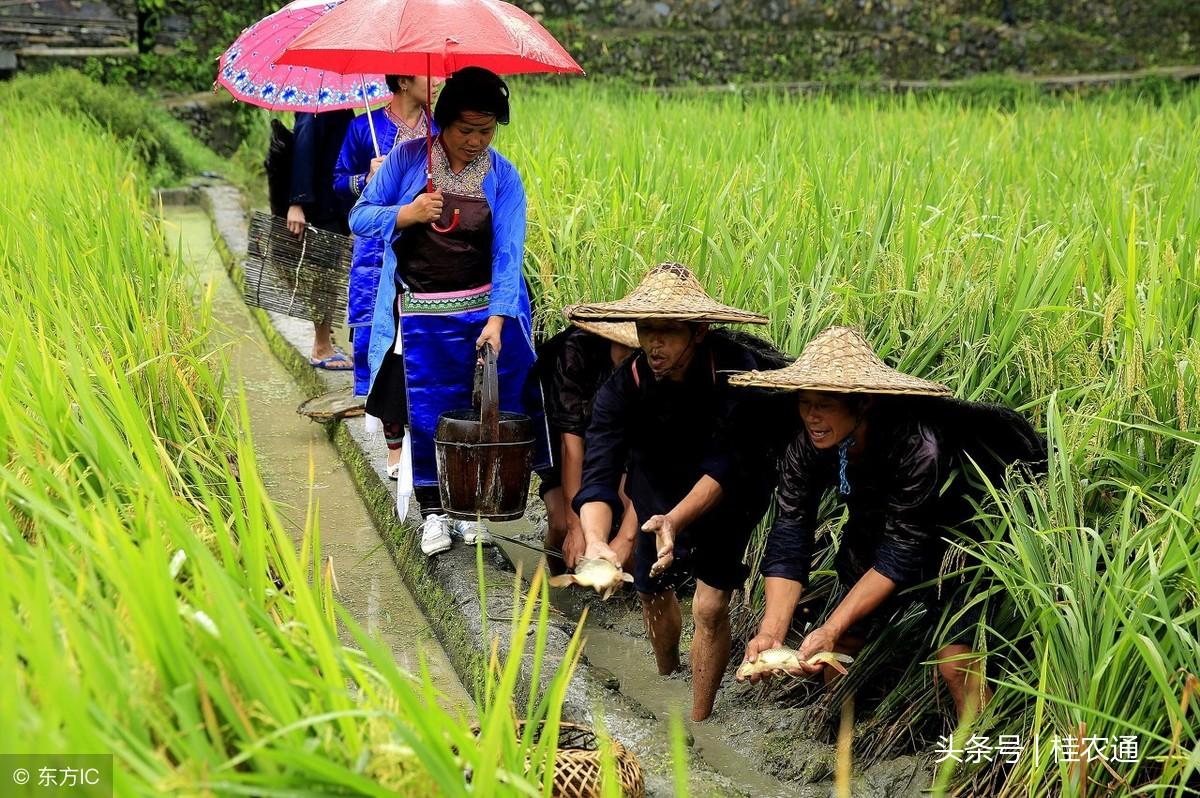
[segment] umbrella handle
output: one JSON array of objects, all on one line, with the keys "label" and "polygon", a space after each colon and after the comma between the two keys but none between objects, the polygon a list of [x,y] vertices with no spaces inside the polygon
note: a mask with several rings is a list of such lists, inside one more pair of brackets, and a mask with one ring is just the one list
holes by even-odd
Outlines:
[{"label": "umbrella handle", "polygon": [[443,227],[435,222],[431,223],[431,226],[434,231],[442,234],[446,234],[456,229],[460,221],[461,214],[460,209],[454,208],[450,225]]},{"label": "umbrella handle", "polygon": [[[436,232],[442,234],[447,234],[457,228],[460,221],[461,213],[460,209],[455,208],[449,225],[445,227],[440,226],[437,222],[431,222],[431,228]],[[432,193],[435,189],[431,169],[427,174],[427,185],[426,189],[428,193]]]},{"label": "umbrella handle", "polygon": [[[427,82],[426,127],[427,159],[427,192],[432,193],[434,190],[433,177],[432,96],[432,67],[431,54],[427,53]],[[431,228],[437,233],[446,234],[456,229],[460,221],[460,209],[455,208],[450,224],[444,228],[435,222],[431,223]]]},{"label": "umbrella handle", "polygon": [[367,118],[374,151],[376,158],[380,157],[380,150],[369,103],[366,91],[365,80],[365,75],[360,75],[360,86],[362,91],[365,110]]}]

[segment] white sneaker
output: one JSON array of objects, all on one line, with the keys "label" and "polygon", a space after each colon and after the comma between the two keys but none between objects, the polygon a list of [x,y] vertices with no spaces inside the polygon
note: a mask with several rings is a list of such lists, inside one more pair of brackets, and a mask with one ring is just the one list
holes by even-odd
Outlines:
[{"label": "white sneaker", "polygon": [[429,514],[422,525],[421,530],[421,550],[425,555],[430,556],[449,550],[452,544],[448,520],[448,516],[437,514]]},{"label": "white sneaker", "polygon": [[492,538],[482,521],[454,520],[450,532],[452,537],[460,539],[467,545],[473,545],[478,541],[485,545],[492,544]]}]

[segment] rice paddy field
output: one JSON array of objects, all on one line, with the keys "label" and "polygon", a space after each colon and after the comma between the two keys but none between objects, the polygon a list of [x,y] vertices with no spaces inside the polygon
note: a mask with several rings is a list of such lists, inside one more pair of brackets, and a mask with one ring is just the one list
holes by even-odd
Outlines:
[{"label": "rice paddy field", "polygon": [[[677,259],[694,267],[709,290],[723,301],[769,315],[768,337],[794,355],[815,333],[835,323],[860,327],[889,364],[951,386],[959,397],[1019,407],[1047,434],[1052,448],[1049,477],[1041,484],[996,486],[996,501],[980,510],[986,543],[962,547],[958,565],[991,573],[1008,616],[987,663],[998,696],[976,731],[980,736],[1019,735],[1025,752],[1015,763],[945,764],[939,782],[971,795],[1195,794],[1200,780],[1200,643],[1200,529],[1200,188],[1200,92],[1160,98],[1121,93],[1083,100],[1028,95],[1014,103],[969,102],[951,97],[673,97],[578,88],[520,95],[512,129],[502,131],[499,146],[520,165],[531,199],[529,270],[539,289],[544,324],[559,326],[556,309],[570,302],[619,297],[655,262]],[[857,747],[866,758],[896,750],[937,709],[930,668],[915,661],[876,710],[876,724]],[[1072,762],[1057,749],[1071,740],[1124,738],[1140,740],[1138,763]],[[761,607],[760,584],[749,591],[750,622]],[[845,688],[862,687],[871,671]]]},{"label": "rice paddy field", "polygon": [[[947,97],[668,96],[584,84],[549,87],[522,81],[514,97],[514,121],[495,142],[521,169],[531,204],[527,265],[543,327],[557,328],[562,304],[619,296],[658,260],[687,262],[718,299],[770,315],[764,334],[791,354],[829,324],[859,326],[891,365],[949,384],[960,397],[1006,403],[1027,413],[1052,443],[1046,481],[1000,485],[979,513],[985,541],[962,546],[958,566],[993,575],[1000,612],[988,665],[997,698],[969,734],[1020,736],[1025,749],[1015,762],[942,763],[938,794],[1028,796],[1195,795],[1200,778],[1200,530],[1200,138],[1200,91],[1151,97],[1121,92],[1085,100],[1028,96],[1002,103]],[[321,565],[320,530],[312,522],[297,552],[258,476],[241,406],[227,397],[222,359],[206,345],[212,318],[156,220],[143,153],[81,112],[59,112],[14,91],[0,94],[6,145],[0,153],[0,340],[8,366],[0,375],[0,674],[0,723],[8,752],[115,752],[117,794],[548,794],[552,736],[537,741],[514,734],[516,717],[555,722],[571,659],[541,702],[514,706],[515,662],[497,662],[478,697],[478,739],[468,719],[441,710],[427,676],[407,674],[339,608]],[[914,659],[856,732],[856,756],[864,760],[931,744],[946,716],[928,667]],[[1055,754],[1063,738],[1137,739],[1133,761],[1075,762]],[[536,586],[512,634],[545,624],[547,606]],[[753,577],[743,607],[743,632],[754,624],[762,587]],[[353,628],[358,646],[338,642],[337,622]],[[830,510],[822,539],[835,535],[838,515]]]}]

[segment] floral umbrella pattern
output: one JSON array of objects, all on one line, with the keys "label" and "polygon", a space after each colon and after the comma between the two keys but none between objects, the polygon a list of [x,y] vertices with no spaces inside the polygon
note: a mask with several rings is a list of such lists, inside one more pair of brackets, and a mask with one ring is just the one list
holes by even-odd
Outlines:
[{"label": "floral umbrella pattern", "polygon": [[276,62],[287,46],[319,19],[340,4],[341,0],[295,0],[286,6],[244,30],[238,38],[221,56],[216,84],[223,86],[238,100],[273,110],[320,112],[348,108],[359,108],[391,98],[382,75],[345,75],[312,67],[280,65]]}]

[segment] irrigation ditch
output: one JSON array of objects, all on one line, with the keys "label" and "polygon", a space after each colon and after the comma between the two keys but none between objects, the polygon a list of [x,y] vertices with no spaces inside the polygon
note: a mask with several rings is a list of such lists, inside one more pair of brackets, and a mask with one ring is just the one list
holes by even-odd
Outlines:
[{"label": "irrigation ditch", "polygon": [[[247,243],[245,201],[236,189],[220,183],[199,184],[160,192],[166,224],[178,224],[202,279],[216,280],[215,314],[233,333],[227,340],[234,374],[244,382],[256,446],[262,451],[272,497],[293,521],[302,523],[309,490],[310,456],[322,512],[321,537],[328,554],[333,555],[343,603],[356,618],[383,637],[402,666],[416,670],[420,650],[438,685],[453,703],[467,703],[480,681],[494,640],[506,655],[516,577],[527,585],[538,556],[525,547],[509,545],[483,549],[483,603],[477,579],[476,551],[461,544],[430,560],[417,548],[416,517],[397,522],[381,437],[368,432],[362,417],[319,426],[293,412],[302,400],[348,387],[350,374],[313,370],[305,357],[312,326],[307,322],[245,307],[236,288]],[[673,795],[669,725],[672,713],[687,718],[691,688],[685,676],[657,676],[636,601],[627,594],[604,603],[573,589],[555,592],[539,686],[531,657],[521,660],[521,698],[547,684],[586,605],[585,656],[571,683],[563,707],[564,720],[602,727],[639,755],[649,795]],[[832,740],[800,735],[802,710],[781,706],[763,688],[737,684],[728,673],[712,718],[696,725],[686,721],[691,789],[695,795],[790,795],[811,798],[830,795],[835,757]],[[909,756],[880,762],[856,775],[853,794],[862,798],[919,796],[932,778],[928,756]],[[532,498],[526,519],[496,527],[502,534],[532,543],[539,539],[540,503]]]}]

